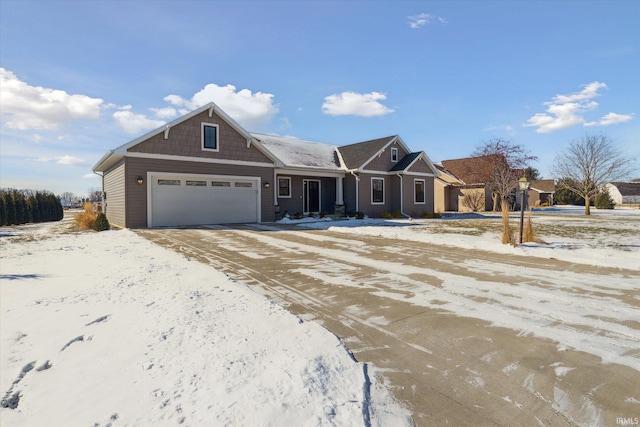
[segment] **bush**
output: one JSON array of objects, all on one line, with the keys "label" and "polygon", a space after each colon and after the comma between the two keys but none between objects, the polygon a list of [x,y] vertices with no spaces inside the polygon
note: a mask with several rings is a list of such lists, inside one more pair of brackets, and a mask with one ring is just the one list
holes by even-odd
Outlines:
[{"label": "bush", "polygon": [[423,213],[422,213],[420,217],[426,219],[437,219],[441,218],[441,214],[437,212],[431,213],[425,212]]},{"label": "bush", "polygon": [[612,199],[609,192],[605,188],[596,196],[595,203],[595,207],[599,209],[614,209],[616,203]]},{"label": "bush", "polygon": [[535,231],[534,233],[531,217],[531,211],[529,211],[526,223],[524,224],[523,231],[523,237],[522,239],[523,243],[530,242],[534,242],[535,240]]},{"label": "bush", "polygon": [[296,212],[294,215],[294,219],[298,219],[298,220],[303,218],[303,214],[300,212]]},{"label": "bush", "polygon": [[110,225],[106,216],[104,213],[99,213],[96,218],[94,222],[93,229],[98,232],[108,230],[110,229]]},{"label": "bush", "polygon": [[392,219],[393,217],[392,213],[384,212],[380,214],[380,218],[385,219]]},{"label": "bush", "polygon": [[365,216],[363,212],[359,211],[355,213],[356,220],[357,219],[364,219]]},{"label": "bush", "polygon": [[82,230],[90,230],[94,229],[94,224],[96,220],[96,213],[91,202],[86,202],[84,205],[84,212],[76,215],[74,219],[75,224]]},{"label": "bush", "polygon": [[319,217],[322,218],[324,218],[328,216],[328,212],[324,211],[323,211],[319,213]]}]

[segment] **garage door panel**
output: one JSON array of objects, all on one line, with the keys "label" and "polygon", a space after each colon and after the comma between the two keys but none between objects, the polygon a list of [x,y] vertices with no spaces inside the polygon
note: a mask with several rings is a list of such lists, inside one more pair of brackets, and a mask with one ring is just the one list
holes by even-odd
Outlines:
[{"label": "garage door panel", "polygon": [[[244,179],[234,181],[227,178],[209,176],[181,178],[166,176],[152,178],[151,201],[152,226],[169,226],[234,223],[256,222],[258,209],[258,183],[257,179],[250,180]],[[166,185],[175,183],[179,180],[180,185]],[[192,184],[187,186],[187,180]],[[204,180],[207,185],[201,185]]]}]

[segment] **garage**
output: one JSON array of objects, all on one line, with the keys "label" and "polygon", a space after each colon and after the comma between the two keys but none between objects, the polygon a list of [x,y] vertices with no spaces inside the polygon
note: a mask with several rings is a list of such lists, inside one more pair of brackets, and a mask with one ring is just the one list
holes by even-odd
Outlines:
[{"label": "garage", "polygon": [[259,202],[260,177],[239,177],[204,175],[178,175],[150,174],[149,202],[148,222],[150,227],[202,225],[209,224],[248,223],[260,221]]}]

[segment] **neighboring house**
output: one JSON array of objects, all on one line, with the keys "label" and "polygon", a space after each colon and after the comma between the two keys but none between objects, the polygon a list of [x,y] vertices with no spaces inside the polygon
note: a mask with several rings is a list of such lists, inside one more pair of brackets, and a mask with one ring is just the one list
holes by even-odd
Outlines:
[{"label": "neighboring house", "polygon": [[524,207],[535,207],[543,205],[543,204],[551,206],[554,204],[555,182],[553,179],[545,179],[541,180],[532,180],[530,183],[530,187],[528,193],[528,204]]},{"label": "neighboring house", "polygon": [[488,188],[486,183],[489,181],[496,161],[500,161],[498,156],[490,155],[458,159],[446,160],[441,162],[443,168],[447,173],[455,179],[443,186],[444,195],[436,195],[436,199],[443,198],[448,201],[447,210],[464,212],[473,211],[489,211],[493,210],[493,204],[492,191]]},{"label": "neighboring house", "polygon": [[434,164],[441,174],[434,180],[434,209],[436,212],[455,211],[459,211],[459,199],[462,194],[461,187],[465,184],[463,182],[441,164]]},{"label": "neighboring house", "polygon": [[640,207],[640,182],[612,182],[605,185],[605,188],[608,190],[611,197],[615,204],[619,206],[636,206]]},{"label": "neighboring house", "polygon": [[106,153],[93,168],[94,172],[103,174],[104,211],[112,224],[130,228],[272,221],[284,214],[325,212],[332,214],[361,211],[374,218],[384,212],[400,211],[408,217],[434,212],[433,181],[440,174],[424,152],[411,152],[399,136],[394,136],[343,146],[304,141],[294,138],[248,133],[214,103],[210,103],[161,127]]}]

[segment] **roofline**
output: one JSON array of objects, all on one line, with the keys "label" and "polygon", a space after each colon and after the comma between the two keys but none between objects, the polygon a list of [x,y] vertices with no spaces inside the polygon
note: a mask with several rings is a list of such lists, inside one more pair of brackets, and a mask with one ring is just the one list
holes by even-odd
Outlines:
[{"label": "roofline", "polygon": [[107,167],[106,165],[110,166],[114,164],[122,158],[126,156],[128,149],[157,135],[164,132],[167,138],[171,128],[200,114],[205,111],[209,110],[209,117],[212,117],[214,111],[219,116],[247,140],[247,147],[254,143],[262,153],[277,164],[282,162],[269,151],[247,131],[221,109],[215,102],[210,102],[202,106],[161,126],[142,135],[106,153],[93,167],[92,171],[104,171]]},{"label": "roofline", "polygon": [[[412,152],[397,134],[393,136],[389,137],[390,139],[383,147],[376,152],[367,160],[362,164],[358,166],[358,169],[361,170],[372,161],[377,157],[378,157],[386,150],[388,146],[395,142],[399,142],[399,145],[403,148],[405,152],[410,153]],[[368,142],[367,140],[362,142]],[[356,145],[357,144],[351,144]]]}]

